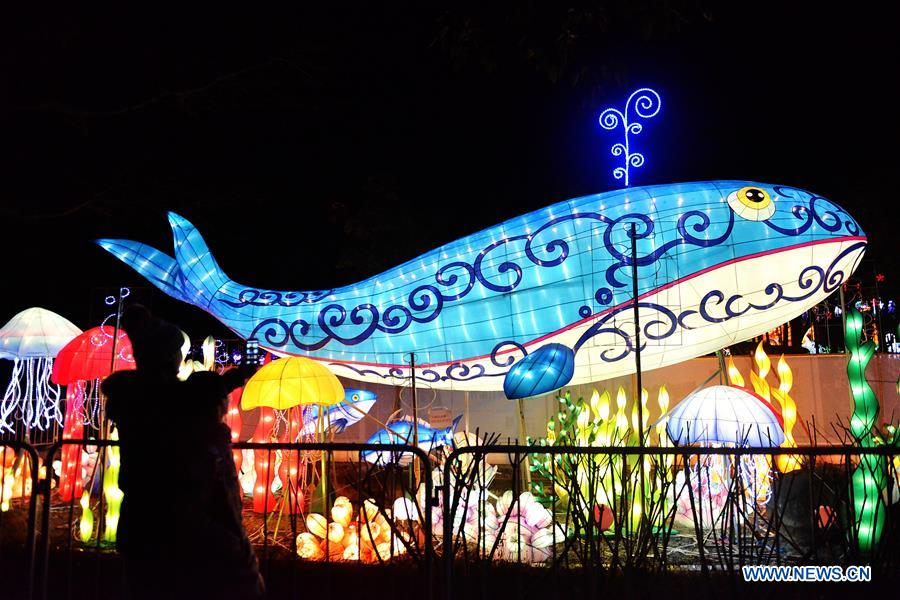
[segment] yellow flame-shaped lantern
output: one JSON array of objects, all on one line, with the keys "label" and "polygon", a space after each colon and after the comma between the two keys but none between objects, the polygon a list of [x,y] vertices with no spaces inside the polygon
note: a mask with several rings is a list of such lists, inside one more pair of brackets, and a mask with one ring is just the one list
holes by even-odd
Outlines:
[{"label": "yellow flame-shaped lantern", "polygon": [[730,355],[727,360],[727,372],[729,380],[732,386],[744,387],[745,383],[744,379],[739,370],[736,366],[732,357]]},{"label": "yellow flame-shaped lantern", "polygon": [[771,367],[771,362],[764,350],[762,341],[760,342],[754,354],[754,360],[757,366],[758,374],[751,371],[750,375],[750,379],[755,392],[767,401],[771,401],[770,387],[766,379]]},{"label": "yellow flame-shaped lantern", "polygon": [[[793,379],[792,372],[782,354],[777,364],[777,374],[780,382],[777,390],[772,390],[772,394],[779,403],[781,407],[785,440],[781,447],[797,447],[792,431],[797,419],[796,405],[789,393],[793,385]],[[777,456],[776,463],[780,471],[784,473],[801,468],[799,457],[788,455]]]},{"label": "yellow flame-shaped lantern", "polygon": [[612,437],[613,423],[610,418],[610,395],[608,391],[604,389],[603,394],[599,396],[597,414],[599,419],[602,423],[599,429],[599,443],[603,446],[608,446]]},{"label": "yellow flame-shaped lantern", "polygon": [[615,443],[621,446],[623,433],[628,429],[628,420],[625,414],[626,400],[626,394],[623,387],[620,385],[617,391],[616,402],[617,408],[615,420]]},{"label": "yellow flame-shaped lantern", "polygon": [[207,336],[201,345],[203,361],[189,360],[188,355],[190,351],[190,339],[183,331],[182,334],[184,339],[182,347],[182,363],[179,367],[178,378],[183,381],[187,379],[193,372],[212,371],[215,367],[215,348],[216,340],[211,336]]},{"label": "yellow flame-shaped lantern", "polygon": [[669,441],[666,431],[666,424],[668,420],[667,412],[669,407],[670,399],[666,385],[662,385],[658,392],[658,405],[660,409],[660,413],[661,417],[656,427],[658,439],[658,444],[661,446],[667,446]]},{"label": "yellow flame-shaped lantern", "polygon": [[600,419],[599,413],[600,395],[597,389],[594,388],[589,402],[591,411],[594,415],[594,419]]}]

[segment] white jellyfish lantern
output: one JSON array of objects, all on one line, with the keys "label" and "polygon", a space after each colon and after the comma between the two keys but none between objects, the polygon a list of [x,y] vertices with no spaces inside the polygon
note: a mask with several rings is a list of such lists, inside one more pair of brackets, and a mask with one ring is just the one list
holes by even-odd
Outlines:
[{"label": "white jellyfish lantern", "polygon": [[0,329],[0,358],[12,360],[14,364],[12,375],[0,405],[0,431],[15,432],[14,420],[21,420],[27,430],[34,429],[45,430],[54,422],[61,425],[63,417],[60,407],[60,387],[50,382],[54,356],[70,341],[80,334],[81,330],[64,317],[43,308],[33,307],[16,314]]}]

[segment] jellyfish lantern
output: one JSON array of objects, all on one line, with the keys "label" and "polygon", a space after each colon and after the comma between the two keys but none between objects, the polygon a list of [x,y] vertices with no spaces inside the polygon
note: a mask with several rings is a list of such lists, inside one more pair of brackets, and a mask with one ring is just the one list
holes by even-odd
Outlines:
[{"label": "jellyfish lantern", "polygon": [[[779,447],[785,440],[782,418],[764,398],[744,388],[720,385],[701,389],[689,395],[665,416],[668,436],[676,445],[690,445],[764,448]],[[689,523],[698,518],[707,526],[712,526],[723,512],[729,497],[731,467],[727,458],[711,455],[705,457],[697,457],[696,464],[692,465],[687,478],[683,472],[677,475],[679,490],[686,482],[691,488],[691,492],[679,495],[676,520]],[[766,456],[760,455],[743,455],[735,466],[736,473],[743,481],[743,490],[749,501],[764,505],[770,492],[770,467]],[[702,498],[695,513],[692,496]]]},{"label": "jellyfish lantern", "polygon": [[[325,407],[338,404],[344,400],[344,389],[337,377],[323,365],[310,359],[299,357],[289,357],[268,363],[258,370],[245,385],[240,406],[245,410],[261,407],[288,411],[286,441],[293,442],[304,430],[303,416],[298,409],[304,405],[318,405],[318,425],[317,431],[321,439],[324,434]],[[283,498],[288,498],[291,512],[298,512],[302,505],[299,487],[302,472],[298,452],[282,452],[279,474],[284,491]],[[268,496],[268,487],[257,485],[254,492],[254,505],[259,506],[258,495]],[[267,470],[265,476],[271,477],[267,457],[261,456],[264,461],[263,465]],[[321,479],[325,488],[324,452]],[[258,478],[262,473],[257,469]]]},{"label": "jellyfish lantern", "polygon": [[60,387],[50,382],[53,360],[62,347],[83,332],[64,317],[42,308],[33,307],[16,314],[0,329],[0,357],[14,361],[13,373],[0,405],[0,431],[15,432],[14,420],[22,420],[26,430],[38,429],[44,431],[54,423],[62,425],[63,417],[60,408]]},{"label": "jellyfish lantern", "polygon": [[[99,381],[115,371],[136,369],[130,340],[125,332],[106,325],[102,325],[83,332],[68,343],[58,353],[52,369],[51,380],[54,384],[67,386],[66,407],[62,439],[79,439],[82,435],[84,426],[99,428],[100,421]],[[60,483],[59,492],[61,501],[69,501],[79,497],[82,490],[82,471],[81,448],[74,445],[64,445],[61,454]]]}]

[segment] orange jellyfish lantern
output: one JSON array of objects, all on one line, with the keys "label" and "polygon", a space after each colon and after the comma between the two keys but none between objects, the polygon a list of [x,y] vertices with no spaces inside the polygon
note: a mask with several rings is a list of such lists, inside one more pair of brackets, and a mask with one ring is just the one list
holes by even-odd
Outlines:
[{"label": "orange jellyfish lantern", "polygon": [[[328,406],[340,403],[344,398],[344,389],[335,375],[319,362],[301,357],[290,357],[270,362],[263,366],[245,385],[240,406],[245,410],[261,406],[261,420],[271,415],[265,409],[287,410],[289,414],[287,429],[282,439],[292,443],[303,429],[301,406],[308,405]],[[284,490],[282,497],[287,500],[286,508],[293,512],[300,512],[302,504],[302,494],[298,486],[301,478],[300,458],[297,452],[283,452],[279,474]],[[265,499],[257,500],[257,495],[269,496],[271,481],[271,466],[265,451],[261,451],[263,456],[255,455],[255,459],[262,458],[266,471],[267,485],[260,485],[260,469],[256,470],[257,482],[254,488],[254,511],[258,504],[267,508]],[[325,414],[320,408],[319,415]]]},{"label": "orange jellyfish lantern", "polygon": [[[67,396],[62,439],[77,439],[82,437],[84,424],[99,427],[99,413],[98,382],[114,371],[135,369],[131,343],[124,331],[119,330],[113,343],[114,328],[109,326],[99,326],[84,332],[74,338],[59,351],[54,362],[51,379],[55,384],[67,386]],[[82,465],[82,449],[74,445],[64,445],[61,455],[60,482],[59,488],[60,500],[67,502],[81,496],[83,484],[81,471]]]}]

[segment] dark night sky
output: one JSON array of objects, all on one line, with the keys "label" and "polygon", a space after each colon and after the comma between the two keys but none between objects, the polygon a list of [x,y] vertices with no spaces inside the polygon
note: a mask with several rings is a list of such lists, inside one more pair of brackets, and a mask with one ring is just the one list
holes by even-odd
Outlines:
[{"label": "dark night sky", "polygon": [[[604,106],[620,102],[634,86],[654,85],[663,95],[663,110],[639,140],[650,161],[636,177],[639,184],[723,178],[753,179],[808,188],[837,201],[855,215],[871,238],[867,270],[880,269],[897,291],[896,193],[891,189],[899,161],[898,15],[851,3],[836,11],[823,3],[739,9],[711,2],[582,2],[570,10],[554,3],[454,3],[452,11],[423,7],[416,2],[348,4],[333,12],[186,15],[150,4],[146,13],[105,11],[99,16],[47,11],[6,20],[0,59],[0,139],[5,147],[0,205],[3,253],[0,322],[35,304],[61,313],[86,329],[105,315],[102,297],[118,285],[145,285],[141,278],[90,243],[95,237],[125,237],[172,249],[164,211],[175,210],[198,225],[226,272],[239,281],[279,289],[318,289],[352,282],[467,233],[557,201],[617,187],[610,175],[609,138],[595,120]],[[224,331],[200,312],[147,290],[143,299],[197,336]]]}]

